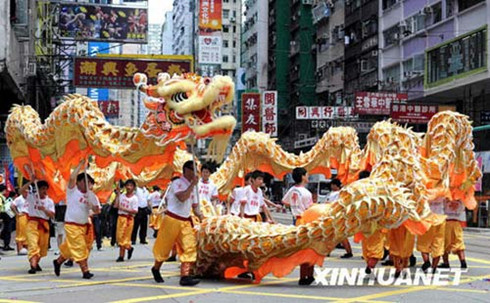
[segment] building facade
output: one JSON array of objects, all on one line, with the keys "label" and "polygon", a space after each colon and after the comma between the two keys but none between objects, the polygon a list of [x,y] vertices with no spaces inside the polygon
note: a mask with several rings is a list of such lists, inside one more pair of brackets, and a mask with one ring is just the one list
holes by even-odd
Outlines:
[{"label": "building facade", "polygon": [[242,31],[242,0],[223,0],[222,3],[223,6],[222,11],[222,38],[223,42],[222,51],[222,55],[221,74],[231,76],[233,79],[236,75],[237,70],[240,66],[241,58],[241,50],[240,39]]},{"label": "building facade", "polygon": [[147,50],[147,54],[151,54],[158,55],[162,54],[162,28],[161,24],[149,24],[148,29],[148,39]]},{"label": "building facade", "polygon": [[173,49],[173,13],[172,11],[168,11],[165,15],[165,20],[162,26],[161,35],[162,33],[161,40],[161,53],[164,54],[174,54]]},{"label": "building facade", "polygon": [[173,54],[182,55],[194,55],[194,31],[193,27],[195,23],[194,22],[195,4],[194,0],[174,0],[173,5],[172,15],[173,25]]}]

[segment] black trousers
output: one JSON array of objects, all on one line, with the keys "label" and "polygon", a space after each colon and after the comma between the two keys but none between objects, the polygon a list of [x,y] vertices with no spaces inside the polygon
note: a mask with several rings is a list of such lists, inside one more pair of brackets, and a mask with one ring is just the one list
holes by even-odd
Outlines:
[{"label": "black trousers", "polygon": [[[117,227],[118,214],[116,208],[113,208],[109,214],[110,230],[111,242],[111,246],[115,246],[115,245],[117,241],[116,237]],[[112,210],[114,209],[115,211]]]},{"label": "black trousers", "polygon": [[4,243],[4,247],[10,246],[12,229],[14,219],[9,217],[6,213],[0,213],[0,218],[2,219],[3,223],[2,231],[1,232],[0,237],[3,241]]},{"label": "black trousers", "polygon": [[131,240],[134,244],[136,241],[137,234],[139,228],[139,234],[140,242],[146,242],[147,231],[148,227],[148,209],[149,208],[146,207],[142,208],[138,208],[138,212],[135,217],[134,220],[134,224],[132,232]]},{"label": "black trousers", "polygon": [[102,246],[102,238],[101,221],[100,217],[98,215],[94,215],[92,219],[93,219],[93,225],[97,249],[100,249]]}]

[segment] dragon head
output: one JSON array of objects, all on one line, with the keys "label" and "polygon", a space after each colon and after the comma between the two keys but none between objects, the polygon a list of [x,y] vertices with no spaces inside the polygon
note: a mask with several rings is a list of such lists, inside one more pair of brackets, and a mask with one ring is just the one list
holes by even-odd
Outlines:
[{"label": "dragon head", "polygon": [[148,85],[146,75],[137,72],[133,79],[136,86],[149,97],[144,102],[150,112],[142,129],[153,132],[159,132],[164,142],[177,136],[180,140],[192,136],[198,139],[214,136],[230,136],[236,124],[236,119],[232,116],[222,114],[226,107],[231,104],[234,96],[234,84],[229,76],[202,77],[194,74],[175,75],[171,77],[168,73],[159,73],[157,85]]}]

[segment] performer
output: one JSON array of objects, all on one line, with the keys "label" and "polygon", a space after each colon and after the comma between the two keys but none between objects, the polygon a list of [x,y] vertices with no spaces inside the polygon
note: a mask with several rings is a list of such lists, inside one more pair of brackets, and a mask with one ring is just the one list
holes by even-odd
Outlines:
[{"label": "performer", "polygon": [[244,188],[250,184],[252,173],[247,173],[244,178],[245,184],[243,187],[237,187],[233,190],[231,195],[230,196],[229,201],[227,204],[227,214],[230,214],[238,216],[240,215],[240,200],[243,194]]},{"label": "performer", "polygon": [[12,202],[11,207],[12,211],[16,214],[16,235],[15,239],[17,246],[17,251],[18,255],[27,255],[27,242],[26,233],[28,218],[27,220],[28,210],[28,206],[26,202],[27,194],[29,193],[25,190]]},{"label": "performer", "polygon": [[[298,226],[304,224],[304,222],[302,218],[303,212],[313,205],[312,193],[305,187],[308,182],[308,174],[305,168],[295,168],[292,172],[292,177],[295,182],[294,186],[290,188],[282,200],[283,204],[291,207],[291,211],[296,220],[295,225]],[[307,263],[300,265],[300,279],[298,283],[300,285],[310,285],[314,280],[314,266]]]},{"label": "performer", "polygon": [[[340,190],[342,186],[342,184],[340,180],[336,178],[330,182],[330,185],[331,191],[327,199],[327,203],[331,203],[335,201],[339,198]],[[345,254],[340,257],[342,258],[351,258],[353,257],[351,245],[350,244],[348,238],[347,238],[341,242],[342,247],[346,250]]]},{"label": "performer", "polygon": [[211,203],[211,204],[216,210],[218,198],[218,193],[217,186],[209,178],[212,172],[212,167],[207,164],[203,164],[201,167],[201,179],[198,184],[199,194],[199,198],[206,200]]},{"label": "performer", "polygon": [[115,206],[118,210],[117,230],[116,234],[117,242],[120,248],[119,251],[119,256],[116,262],[123,262],[125,250],[128,251],[127,257],[129,261],[132,256],[134,249],[131,245],[131,235],[134,223],[134,217],[138,212],[138,198],[135,193],[136,185],[134,179],[130,179],[125,182],[126,193],[121,195],[118,188],[115,204]]},{"label": "performer", "polygon": [[[433,255],[432,256],[432,271],[435,272],[439,262],[440,258],[444,253],[445,223],[444,222],[439,225],[435,226],[431,226],[429,230],[424,234],[417,237],[417,250],[421,252],[422,258],[424,262],[421,268],[425,273],[431,265],[429,254]],[[444,215],[444,206],[446,198],[437,198],[429,203],[431,211],[435,214]]]},{"label": "performer", "polygon": [[171,187],[166,197],[168,205],[162,225],[162,230],[158,233],[156,241],[153,248],[153,252],[155,259],[155,263],[151,270],[154,278],[157,283],[165,282],[160,273],[160,269],[164,261],[168,259],[173,246],[176,244],[179,254],[179,259],[181,263],[181,272],[180,285],[185,286],[193,286],[199,283],[199,279],[191,276],[191,271],[197,257],[196,240],[193,228],[193,223],[191,217],[191,207],[201,222],[203,217],[199,207],[199,203],[195,196],[195,187],[198,183],[198,178],[194,172],[194,165],[192,161],[187,161],[183,166],[183,175],[178,179],[172,182]]},{"label": "performer", "polygon": [[408,267],[410,259],[412,255],[415,243],[415,236],[408,231],[405,226],[402,225],[394,229],[389,230],[388,235],[390,246],[390,255],[396,269],[395,274],[395,278],[399,277],[403,269]]},{"label": "performer", "polygon": [[463,236],[463,231],[462,227],[466,225],[466,216],[464,204],[458,200],[454,200],[452,201],[447,201],[444,206],[444,213],[447,215],[445,231],[445,251],[443,257],[443,262],[438,268],[450,268],[449,259],[449,253],[457,254],[460,262],[462,270],[467,268],[467,264],[465,258],[465,246]]},{"label": "performer", "polygon": [[163,195],[162,197],[163,194],[158,186],[153,186],[153,191],[148,197],[148,207],[153,210],[151,216],[150,214],[149,227],[153,229],[154,231],[153,237],[156,238],[159,230],[160,229],[163,218],[162,213],[159,209],[160,203],[162,201]]},{"label": "performer", "polygon": [[132,245],[135,245],[137,236],[139,229],[139,234],[140,244],[149,244],[146,240],[148,225],[148,217],[149,213],[148,202],[148,190],[144,187],[137,187],[135,192],[138,199],[138,211],[134,218],[134,223],[131,238]]},{"label": "performer", "polygon": [[[28,253],[28,258],[30,265],[29,274],[34,274],[38,271],[42,271],[39,262],[41,258],[47,255],[50,234],[49,233],[49,219],[54,217],[55,210],[54,203],[47,195],[47,191],[49,188],[49,184],[43,180],[37,181],[37,186],[33,186],[36,181],[34,177],[32,182],[27,183],[21,188],[21,192],[26,191],[31,187],[29,191],[26,199],[28,207],[28,220],[26,232],[27,233]],[[39,191],[36,195],[36,187]],[[31,172],[29,175],[34,176]]]},{"label": "performer", "polygon": [[60,256],[53,261],[55,276],[60,276],[61,265],[68,259],[72,259],[79,264],[84,279],[89,279],[93,277],[88,268],[88,259],[93,240],[93,231],[93,227],[89,222],[89,212],[92,211],[96,214],[100,213],[101,207],[99,202],[95,195],[90,188],[94,183],[93,177],[85,173],[79,173],[82,167],[86,163],[83,159],[73,171],[70,177],[67,190],[66,201],[67,206],[66,210],[64,227],[65,231],[65,237],[64,241],[60,246]]},{"label": "performer", "polygon": [[257,222],[262,220],[259,213],[261,208],[263,210],[269,223],[275,223],[268,209],[265,204],[264,199],[262,192],[260,188],[263,183],[264,173],[258,170],[252,172],[251,180],[251,184],[245,187],[243,193],[240,203],[241,203],[240,216],[243,218],[247,218],[251,220]]}]

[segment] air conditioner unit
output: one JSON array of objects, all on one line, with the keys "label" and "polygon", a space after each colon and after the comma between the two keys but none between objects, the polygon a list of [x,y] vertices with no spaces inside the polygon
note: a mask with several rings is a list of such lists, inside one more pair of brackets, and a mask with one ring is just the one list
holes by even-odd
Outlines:
[{"label": "air conditioner unit", "polygon": [[230,22],[234,22],[237,20],[233,17],[231,17],[230,20]]},{"label": "air conditioner unit", "polygon": [[360,65],[361,63],[361,72],[363,72],[368,71],[369,67],[368,62],[367,60],[361,60]]},{"label": "air conditioner unit", "polygon": [[302,0],[302,4],[305,5],[313,5],[314,1],[312,0]]},{"label": "air conditioner unit", "polygon": [[423,13],[427,15],[429,15],[433,13],[433,8],[430,6],[425,6],[423,9]]},{"label": "air conditioner unit", "polygon": [[398,33],[394,33],[393,35],[393,39],[396,41],[400,40],[400,34]]},{"label": "air conditioner unit", "polygon": [[400,29],[402,27],[406,27],[407,25],[406,21],[404,20],[402,20],[399,24]]},{"label": "air conditioner unit", "polygon": [[378,51],[377,50],[373,50],[371,53],[371,56],[375,57],[378,56]]},{"label": "air conditioner unit", "polygon": [[36,74],[36,63],[34,62],[29,62],[26,69],[26,75],[29,76],[35,76]]}]

